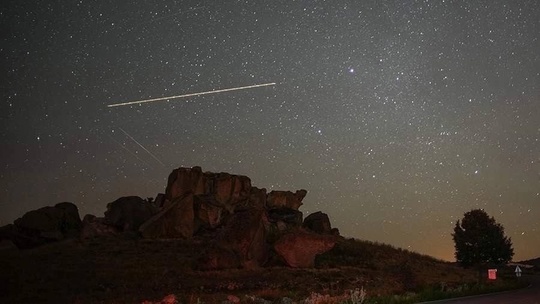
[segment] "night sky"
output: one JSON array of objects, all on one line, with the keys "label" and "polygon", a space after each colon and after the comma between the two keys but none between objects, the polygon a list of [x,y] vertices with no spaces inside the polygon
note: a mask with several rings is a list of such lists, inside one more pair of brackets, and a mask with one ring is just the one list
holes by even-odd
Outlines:
[{"label": "night sky", "polygon": [[[454,252],[451,234],[456,221],[471,209],[482,208],[502,224],[513,241],[517,260],[540,257],[540,1],[498,0],[459,1],[455,0],[269,1],[32,1],[5,0],[0,3],[0,97],[0,225],[6,225],[30,210],[68,200],[78,205],[80,214],[103,215],[107,203],[127,194],[150,198],[165,190],[167,175],[178,166],[200,166],[207,171],[249,175],[254,186],[271,190],[309,190],[301,209],[305,215],[322,209],[344,236],[386,243],[452,261]],[[275,85],[208,95],[110,108],[111,104],[273,82]]]}]

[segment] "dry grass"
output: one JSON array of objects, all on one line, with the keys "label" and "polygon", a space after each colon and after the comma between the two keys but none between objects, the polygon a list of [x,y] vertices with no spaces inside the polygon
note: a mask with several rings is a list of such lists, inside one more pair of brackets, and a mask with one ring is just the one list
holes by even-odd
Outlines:
[{"label": "dry grass", "polygon": [[466,271],[445,262],[385,245],[353,240],[342,240],[333,250],[318,257],[316,263],[317,269],[293,269],[278,265],[258,270],[198,271],[193,267],[204,247],[199,241],[161,240],[100,239],[87,242],[73,241],[62,242],[24,251],[0,251],[0,303],[140,303],[144,300],[158,300],[169,294],[175,294],[182,303],[194,303],[198,300],[207,303],[220,303],[232,294],[243,300],[247,294],[271,301],[286,297],[296,300],[305,299],[313,292],[337,298],[363,285],[369,297],[415,291],[444,282],[449,286],[476,280],[475,272]]}]

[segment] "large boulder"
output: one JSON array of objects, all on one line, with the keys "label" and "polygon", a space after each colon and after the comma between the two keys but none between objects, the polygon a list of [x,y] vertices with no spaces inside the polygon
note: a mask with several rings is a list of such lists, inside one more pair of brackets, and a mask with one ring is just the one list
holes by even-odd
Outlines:
[{"label": "large boulder", "polygon": [[77,237],[80,233],[82,226],[77,207],[74,204],[65,202],[52,206],[45,207],[25,213],[22,217],[14,221],[14,225],[9,228],[4,234],[8,235],[3,238],[8,238],[20,248],[29,248],[41,245],[45,243],[63,240],[63,239]]},{"label": "large boulder", "polygon": [[266,210],[266,201],[267,193],[265,188],[260,189],[252,186],[249,190],[249,195],[243,196],[232,204],[225,206],[228,211],[232,210],[233,212],[242,210],[251,209]]},{"label": "large boulder", "polygon": [[195,219],[197,227],[201,227],[207,229],[214,229],[221,225],[224,215],[228,214],[228,213],[221,204],[217,202],[213,196],[207,196],[199,195],[194,197]]},{"label": "large boulder", "polygon": [[15,228],[16,227],[12,224],[7,224],[9,225],[1,226],[0,229],[0,241],[3,240],[8,240],[12,234]]},{"label": "large boulder", "polygon": [[[252,269],[262,266],[268,258],[269,254],[269,249],[266,243],[266,234],[264,222],[267,221],[263,210],[251,209],[237,212],[231,216],[217,240],[218,247],[225,253],[232,252],[238,259],[240,265],[244,268]],[[221,264],[218,268],[223,268]]]},{"label": "large boulder", "polygon": [[302,203],[303,198],[307,195],[307,191],[302,189],[298,190],[294,193],[290,191],[271,191],[267,196],[266,205],[268,209],[287,208],[295,210],[298,210]]},{"label": "large boulder", "polygon": [[164,193],[159,193],[154,200],[153,203],[157,208],[161,208],[164,207],[166,201],[166,197]]},{"label": "large boulder", "polygon": [[113,237],[118,235],[120,231],[114,226],[108,225],[103,217],[98,217],[88,214],[84,216],[82,223],[82,230],[80,234],[80,239],[89,239],[99,237]]},{"label": "large boulder", "polygon": [[14,224],[17,230],[28,236],[36,237],[36,242],[42,243],[39,239],[53,241],[57,241],[63,239],[63,235],[61,231],[61,224],[62,210],[55,208],[51,206],[47,206],[39,209],[30,211],[24,214],[22,217],[15,220]]},{"label": "large boulder", "polygon": [[333,248],[336,242],[336,238],[334,236],[317,234],[301,229],[296,230],[284,235],[274,244],[274,248],[277,254],[282,257],[289,266],[295,268],[313,268],[316,255],[326,252]]},{"label": "large boulder", "polygon": [[3,238],[3,241],[10,241],[19,249],[28,249],[36,247],[47,243],[53,240],[41,238],[34,235],[30,235],[27,231],[22,232],[17,229],[13,224],[11,230],[8,235]]},{"label": "large boulder", "polygon": [[195,223],[194,196],[191,192],[173,200],[170,205],[165,208],[145,222],[139,229],[143,237],[148,238],[191,238],[196,230]]},{"label": "large boulder", "polygon": [[72,203],[68,202],[63,202],[55,205],[54,207],[62,211],[63,214],[61,222],[61,230],[65,238],[74,238],[78,237],[80,233],[82,228],[82,224],[78,209],[76,205]]},{"label": "large boulder", "polygon": [[216,174],[211,174],[209,179],[212,183],[209,193],[214,195],[217,202],[218,202],[223,206],[232,214],[237,204],[249,198],[251,187],[251,182],[248,177],[239,175],[233,175],[226,173],[218,173]]},{"label": "large boulder", "polygon": [[192,168],[180,168],[173,170],[169,176],[165,195],[167,200],[171,201],[179,197],[184,197],[186,194],[191,193],[196,195],[201,194],[205,194],[207,191],[207,181],[205,176],[202,171],[201,167],[196,166]]},{"label": "large boulder", "polygon": [[250,191],[250,193],[248,203],[248,208],[263,209],[266,207],[267,191],[265,188],[260,189],[256,187],[252,187]]},{"label": "large boulder", "polygon": [[107,205],[107,210],[105,213],[105,222],[109,225],[114,226],[121,231],[138,231],[140,226],[158,212],[158,208],[152,203],[137,196],[129,196],[120,198],[113,202]]},{"label": "large boulder", "polygon": [[282,208],[278,209],[272,209],[267,212],[268,221],[276,227],[278,231],[284,231],[299,227],[302,225],[303,213],[297,210],[286,208]]},{"label": "large boulder", "polygon": [[14,239],[14,235],[16,232],[16,228],[13,224],[10,224],[0,227],[0,242],[10,242],[14,243],[14,242],[10,240]]},{"label": "large boulder", "polygon": [[307,216],[303,223],[303,227],[308,229],[316,233],[323,234],[333,234],[332,228],[330,222],[328,215],[319,211]]},{"label": "large boulder", "polygon": [[167,200],[171,201],[178,197],[182,197],[190,192],[194,195],[213,196],[216,202],[230,213],[233,213],[237,205],[248,200],[251,192],[251,181],[247,176],[237,175],[233,175],[226,173],[217,173],[207,172],[203,173],[201,167],[194,167],[192,168],[180,168],[173,170],[169,177],[165,195]]}]

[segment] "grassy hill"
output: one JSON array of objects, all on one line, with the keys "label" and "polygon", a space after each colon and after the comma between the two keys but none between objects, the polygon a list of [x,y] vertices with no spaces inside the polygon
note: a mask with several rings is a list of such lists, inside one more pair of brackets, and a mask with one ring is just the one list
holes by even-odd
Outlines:
[{"label": "grassy hill", "polygon": [[[540,273],[540,258],[534,258],[536,259],[531,259],[523,261],[517,262],[520,264],[531,265],[534,267],[530,268],[523,268],[522,270],[524,274],[536,274]],[[516,268],[511,268],[514,269]]]},{"label": "grassy hill", "polygon": [[[267,268],[252,270],[198,271],[194,266],[205,245],[199,240],[96,239],[84,242],[73,240],[52,244],[29,250],[5,250],[0,252],[0,303],[140,303],[144,300],[158,300],[169,294],[175,294],[181,303],[222,303],[230,294],[246,300],[246,295],[265,299],[271,303],[287,297],[295,301],[305,299],[314,293],[338,298],[352,290],[363,287],[370,299],[399,294],[409,297],[423,290],[439,290],[470,286],[476,282],[477,274],[473,271],[462,269],[450,263],[387,245],[351,239],[343,239],[330,251],[317,257],[315,269],[292,269],[287,267],[276,257],[270,260]],[[338,303],[329,300],[325,303]]]},{"label": "grassy hill", "polygon": [[534,265],[535,268],[540,268],[540,258],[534,258],[536,259],[532,259],[524,261],[518,262],[522,264]]}]

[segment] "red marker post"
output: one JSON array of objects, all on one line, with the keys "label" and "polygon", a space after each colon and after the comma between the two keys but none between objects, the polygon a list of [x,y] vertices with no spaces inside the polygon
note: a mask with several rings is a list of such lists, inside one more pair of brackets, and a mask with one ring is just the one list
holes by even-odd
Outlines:
[{"label": "red marker post", "polygon": [[492,280],[496,280],[497,269],[488,269],[488,279]]}]

